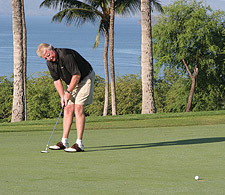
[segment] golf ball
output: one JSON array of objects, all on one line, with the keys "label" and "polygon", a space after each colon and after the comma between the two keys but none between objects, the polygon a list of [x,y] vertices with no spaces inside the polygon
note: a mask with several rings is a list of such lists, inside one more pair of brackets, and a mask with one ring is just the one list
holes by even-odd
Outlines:
[{"label": "golf ball", "polygon": [[195,180],[199,180],[199,176],[195,176]]}]

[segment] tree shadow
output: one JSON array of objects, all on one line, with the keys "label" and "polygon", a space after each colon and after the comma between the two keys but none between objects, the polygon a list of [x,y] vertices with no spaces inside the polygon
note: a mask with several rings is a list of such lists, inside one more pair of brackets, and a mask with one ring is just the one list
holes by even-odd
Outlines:
[{"label": "tree shadow", "polygon": [[211,138],[203,138],[193,139],[179,140],[163,142],[149,143],[134,144],[120,145],[103,146],[91,147],[86,147],[88,153],[89,152],[93,152],[111,150],[121,150],[138,149],[154,147],[168,146],[185,145],[203,144],[210,143],[223,142],[225,141],[225,137],[213,137]]}]

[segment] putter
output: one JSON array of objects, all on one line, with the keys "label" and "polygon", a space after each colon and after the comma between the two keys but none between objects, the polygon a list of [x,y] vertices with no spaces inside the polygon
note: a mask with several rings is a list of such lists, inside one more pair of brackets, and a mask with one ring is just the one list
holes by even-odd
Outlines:
[{"label": "putter", "polygon": [[60,117],[63,111],[64,107],[65,106],[63,106],[61,111],[59,115],[56,123],[53,130],[48,142],[45,150],[41,151],[41,153],[48,153],[47,148],[48,150],[49,143],[51,139],[55,129],[58,123]]}]

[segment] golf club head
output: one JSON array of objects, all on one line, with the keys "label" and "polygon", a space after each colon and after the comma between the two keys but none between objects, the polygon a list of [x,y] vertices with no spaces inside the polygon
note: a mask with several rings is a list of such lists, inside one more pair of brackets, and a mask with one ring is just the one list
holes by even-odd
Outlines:
[{"label": "golf club head", "polygon": [[48,153],[47,150],[43,150],[45,151],[41,151],[41,153]]}]

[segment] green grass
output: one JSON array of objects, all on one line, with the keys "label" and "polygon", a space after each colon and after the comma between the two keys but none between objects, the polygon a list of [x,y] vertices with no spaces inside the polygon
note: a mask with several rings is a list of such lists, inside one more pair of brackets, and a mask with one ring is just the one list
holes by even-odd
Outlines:
[{"label": "green grass", "polygon": [[[45,148],[55,123],[57,119],[24,122],[18,123],[8,123],[0,124],[0,170],[1,174],[0,181],[0,194],[6,195],[23,194],[27,195],[38,194],[54,195],[56,194],[65,195],[69,194],[90,195],[143,194],[166,194],[208,195],[225,194],[224,182],[225,178],[224,154],[225,136],[225,111],[209,112],[149,115],[135,115],[100,117],[87,117],[87,129],[84,136],[84,141],[86,152],[72,154],[61,151],[50,151],[46,154],[40,153]],[[61,137],[62,121],[61,119],[52,138],[51,144],[56,143]],[[76,140],[74,125],[70,135],[70,144]],[[198,174],[201,180],[195,182],[194,178]]]}]

